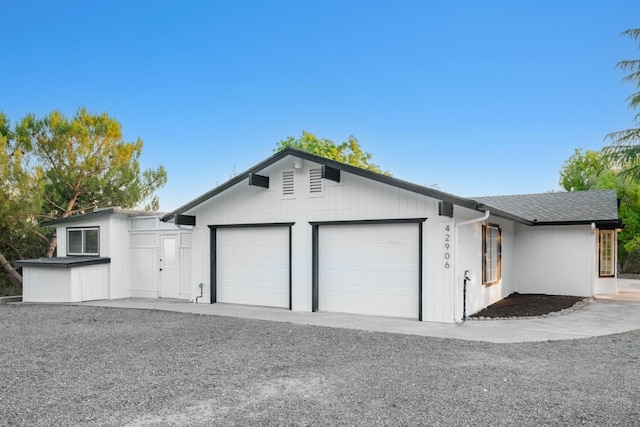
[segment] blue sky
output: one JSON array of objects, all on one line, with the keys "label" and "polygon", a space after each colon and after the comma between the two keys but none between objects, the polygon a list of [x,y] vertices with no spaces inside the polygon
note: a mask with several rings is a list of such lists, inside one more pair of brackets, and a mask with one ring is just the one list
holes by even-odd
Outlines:
[{"label": "blue sky", "polygon": [[107,112],[122,123],[126,140],[143,139],[142,167],[166,166],[170,180],[159,193],[162,210],[171,211],[271,155],[277,141],[306,132],[341,143],[353,133],[377,164],[400,178],[462,196],[530,193],[557,190],[559,170],[576,148],[600,149],[606,133],[631,127],[633,114],[624,103],[634,87],[621,83],[622,73],[614,67],[619,60],[640,57],[636,42],[618,35],[625,29],[640,27],[640,4],[637,0],[527,1],[348,1],[101,1],[3,2],[0,29],[0,108],[14,121],[31,112],[41,116],[57,109],[71,117],[81,105],[96,113]]}]

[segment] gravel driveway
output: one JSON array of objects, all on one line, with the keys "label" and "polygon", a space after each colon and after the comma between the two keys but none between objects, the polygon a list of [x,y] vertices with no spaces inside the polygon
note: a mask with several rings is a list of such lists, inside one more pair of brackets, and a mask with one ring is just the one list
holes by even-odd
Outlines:
[{"label": "gravel driveway", "polygon": [[270,425],[471,425],[475,426],[604,425],[638,425],[640,418],[640,331],[591,339],[541,343],[493,344],[384,333],[378,333],[222,317],[150,311],[56,305],[0,305],[0,425]]}]

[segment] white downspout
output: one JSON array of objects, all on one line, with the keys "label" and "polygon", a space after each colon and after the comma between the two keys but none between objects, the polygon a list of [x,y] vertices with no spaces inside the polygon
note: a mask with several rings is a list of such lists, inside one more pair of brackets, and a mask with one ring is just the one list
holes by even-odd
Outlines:
[{"label": "white downspout", "polygon": [[455,240],[456,242],[454,250],[455,252],[454,275],[454,322],[461,323],[456,319],[460,318],[458,311],[458,307],[456,303],[459,299],[458,276],[458,272],[459,250],[458,252],[459,236],[458,231],[459,227],[467,225],[484,221],[488,219],[490,215],[490,211],[486,209],[484,215],[481,217],[468,220],[455,224]]}]

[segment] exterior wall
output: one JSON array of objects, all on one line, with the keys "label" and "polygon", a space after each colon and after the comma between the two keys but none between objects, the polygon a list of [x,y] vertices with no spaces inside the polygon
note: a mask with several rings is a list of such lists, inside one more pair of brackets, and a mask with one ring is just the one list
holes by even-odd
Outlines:
[{"label": "exterior wall", "polygon": [[595,255],[597,251],[594,232],[589,225],[569,226],[538,226],[530,227],[518,224],[516,228],[517,238],[515,248],[516,257],[514,285],[513,290],[522,293],[587,296],[593,296],[595,292],[596,260]]},{"label": "exterior wall", "polygon": [[129,250],[129,235],[128,231],[129,217],[122,215],[114,215],[109,218],[108,227],[105,232],[101,237],[101,247],[102,245],[102,240],[105,240],[105,249],[111,259],[109,283],[109,294],[108,298],[112,299],[125,298],[130,296],[131,278],[131,258]]},{"label": "exterior wall", "polygon": [[25,284],[23,288],[23,302],[65,302],[78,301],[80,296],[72,296],[70,283],[71,277],[70,269],[62,268],[49,268],[31,267],[25,266],[23,269],[23,280]]},{"label": "exterior wall", "polygon": [[23,290],[23,302],[77,302],[108,298],[109,278],[110,265],[97,265],[93,266],[64,268],[23,267],[24,281],[26,285]]},{"label": "exterior wall", "polygon": [[[517,254],[515,250],[516,239],[514,222],[493,216],[489,216],[487,220],[458,227],[458,253],[459,265],[456,285],[459,290],[460,297],[456,299],[456,305],[458,309],[458,313],[462,313],[463,292],[461,287],[464,286],[464,271],[468,269],[470,280],[467,284],[466,307],[466,315],[469,316],[513,293],[517,282],[514,273],[514,265]],[[483,237],[482,226],[486,223],[495,224],[501,227],[501,278],[496,284],[486,285],[482,284],[482,253]],[[462,315],[456,316],[457,320],[461,319]],[[476,211],[474,217],[480,216]]]},{"label": "exterior wall", "polygon": [[594,271],[595,283],[595,294],[614,294],[617,292],[618,256],[618,248],[617,233],[615,233],[614,258],[614,277],[599,277],[599,234],[600,230],[596,230],[595,239],[595,246],[596,250],[595,255],[595,267]]},{"label": "exterior wall", "polygon": [[109,299],[109,272],[111,265],[97,265],[95,266],[79,267],[70,269],[70,285],[72,297],[71,302]]},{"label": "exterior wall", "polygon": [[178,256],[180,289],[179,298],[191,300],[195,298],[192,292],[191,271],[191,229],[179,227],[169,223],[163,223],[156,217],[130,218],[128,235],[129,271],[129,291],[131,297],[156,298],[160,297],[160,235],[174,234],[178,240]]},{"label": "exterior wall", "polygon": [[[341,183],[323,179],[324,193],[318,196],[309,192],[309,169],[321,166],[299,159],[285,159],[260,173],[270,177],[270,189],[250,186],[245,181],[223,192],[186,214],[197,215],[196,225],[193,231],[192,278],[192,295],[199,295],[198,283],[204,283],[204,301],[210,301],[210,225],[294,222],[292,230],[292,310],[297,311],[312,311],[312,228],[309,222],[412,218],[428,218],[423,224],[423,321],[453,322],[456,318],[454,303],[456,291],[454,284],[455,276],[453,244],[449,255],[445,255],[444,240],[448,232],[453,240],[455,219],[438,216],[438,200],[347,173],[341,172]],[[295,197],[288,197],[281,194],[282,185],[281,178],[283,170],[293,170],[295,178]],[[303,165],[300,169],[293,169],[293,162]],[[476,211],[467,210],[469,215],[479,215]],[[448,224],[450,232],[444,229]]]}]

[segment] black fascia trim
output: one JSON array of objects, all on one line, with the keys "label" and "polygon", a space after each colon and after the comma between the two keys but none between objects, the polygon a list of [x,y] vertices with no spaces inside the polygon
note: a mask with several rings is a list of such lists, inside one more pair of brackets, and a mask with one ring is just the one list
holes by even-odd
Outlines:
[{"label": "black fascia trim", "polygon": [[441,216],[445,216],[451,218],[453,217],[454,210],[454,206],[451,202],[441,201],[439,203],[439,215]]},{"label": "black fascia trim", "polygon": [[107,215],[115,214],[115,208],[107,208],[109,209],[104,209],[79,215],[74,215],[64,218],[56,219],[42,222],[40,225],[44,227],[49,227],[61,224],[83,220],[89,220]]},{"label": "black fascia trim", "polygon": [[423,218],[406,218],[384,219],[349,220],[325,221],[310,221],[309,224],[313,226],[324,225],[356,225],[379,224],[408,223],[420,223],[424,222],[429,218],[425,217]]},{"label": "black fascia trim", "polygon": [[249,185],[251,186],[255,186],[268,189],[269,187],[269,178],[268,176],[260,175],[256,173],[250,173],[249,176]]},{"label": "black fascia trim", "polygon": [[180,214],[175,216],[175,225],[182,225],[195,226],[196,224],[196,217],[192,215],[182,215]]},{"label": "black fascia trim", "polygon": [[292,310],[292,245],[292,224],[289,228],[289,275],[288,279],[289,281],[289,310]]},{"label": "black fascia trim", "polygon": [[289,304],[289,310],[292,310],[292,228],[295,222],[281,222],[277,223],[258,223],[234,224],[208,225],[210,232],[210,299],[212,304],[217,302],[217,229],[248,228],[283,227],[288,227],[289,231]]},{"label": "black fascia trim", "polygon": [[593,223],[599,228],[612,227],[616,228],[625,227],[621,219],[611,219],[609,220],[588,220],[566,221],[537,221],[532,223],[531,225],[538,226],[570,225],[588,225]]},{"label": "black fascia trim", "polygon": [[423,223],[419,221],[418,226],[419,231],[418,254],[419,259],[418,268],[418,321],[423,321]]},{"label": "black fascia trim", "polygon": [[326,165],[322,165],[321,170],[321,176],[322,178],[334,181],[338,183],[340,182],[340,170]]},{"label": "black fascia trim", "polygon": [[213,227],[210,227],[210,303],[212,304],[217,302],[217,232],[216,234],[217,228]]},{"label": "black fascia trim", "polygon": [[317,312],[319,304],[318,302],[319,298],[319,253],[318,230],[318,224],[312,224],[312,312]]},{"label": "black fascia trim", "polygon": [[423,267],[423,229],[422,224],[429,218],[413,218],[411,219],[369,220],[340,221],[308,222],[312,227],[312,312],[317,312],[319,307],[319,226],[330,225],[355,225],[378,224],[411,223],[415,223],[419,226],[418,235],[418,254],[419,258],[418,263],[418,321],[422,321],[423,316],[422,313],[423,306],[422,301],[423,289],[422,285]]},{"label": "black fascia trim", "polygon": [[14,265],[18,267],[54,268],[70,268],[104,264],[109,264],[112,260],[108,257],[82,256],[70,256],[66,257],[61,257],[43,258],[14,261]]},{"label": "black fascia trim", "polygon": [[248,228],[271,227],[292,227],[296,222],[276,222],[274,223],[253,223],[231,224],[222,224],[208,225],[209,228]]},{"label": "black fascia trim", "polygon": [[483,211],[479,207],[480,203],[474,200],[457,196],[378,173],[363,169],[292,148],[286,148],[234,178],[162,217],[162,221],[166,222],[172,219],[178,214],[184,213],[194,208],[220,193],[248,178],[250,173],[257,173],[269,166],[288,156],[296,157],[366,178],[439,200],[445,201],[474,210]]}]

